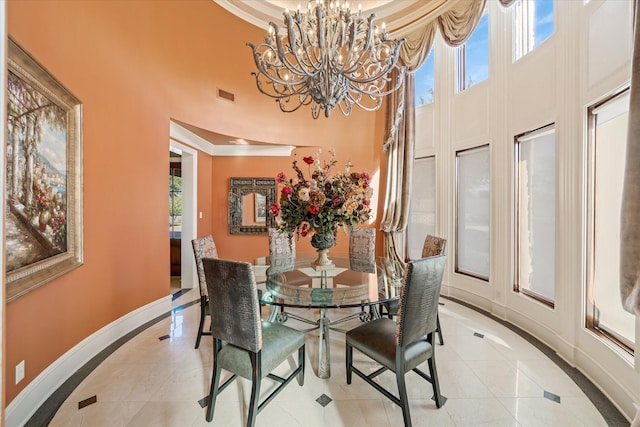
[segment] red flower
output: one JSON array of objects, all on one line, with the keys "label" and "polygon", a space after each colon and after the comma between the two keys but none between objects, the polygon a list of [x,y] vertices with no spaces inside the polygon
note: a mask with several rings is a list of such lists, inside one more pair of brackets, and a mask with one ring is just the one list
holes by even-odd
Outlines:
[{"label": "red flower", "polygon": [[309,205],[308,210],[311,214],[316,215],[319,213],[319,209],[318,207],[313,205]]},{"label": "red flower", "polygon": [[283,195],[288,195],[292,194],[293,190],[291,187],[287,186],[286,186],[282,188],[281,193]]},{"label": "red flower", "polygon": [[306,237],[310,230],[310,225],[308,222],[304,221],[300,224],[300,234],[302,237]]},{"label": "red flower", "polygon": [[270,209],[272,213],[274,216],[278,216],[280,213],[280,207],[278,203],[273,203],[272,205],[271,203]]},{"label": "red flower", "polygon": [[370,204],[370,199],[364,199],[363,201],[364,205],[369,206]]},{"label": "red flower", "polygon": [[281,183],[285,182],[286,178],[285,174],[283,172],[279,172],[277,175],[276,180],[277,183]]},{"label": "red flower", "polygon": [[309,157],[304,157],[303,160],[306,164],[310,165],[314,163],[314,158],[311,156],[307,156]]}]

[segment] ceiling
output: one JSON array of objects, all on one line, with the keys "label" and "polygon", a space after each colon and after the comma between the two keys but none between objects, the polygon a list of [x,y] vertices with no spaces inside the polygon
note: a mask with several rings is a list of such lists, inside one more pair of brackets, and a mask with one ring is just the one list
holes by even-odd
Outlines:
[{"label": "ceiling", "polygon": [[[374,12],[377,22],[385,22],[388,31],[395,36],[405,34],[414,28],[420,22],[431,19],[450,7],[452,2],[448,0],[354,0],[349,2],[351,10],[357,10],[359,3],[368,15]],[[299,5],[306,10],[308,1],[304,0],[265,0],[261,1],[249,0],[213,0],[219,5],[240,18],[266,30],[269,22],[282,23],[284,9],[295,10]]]}]

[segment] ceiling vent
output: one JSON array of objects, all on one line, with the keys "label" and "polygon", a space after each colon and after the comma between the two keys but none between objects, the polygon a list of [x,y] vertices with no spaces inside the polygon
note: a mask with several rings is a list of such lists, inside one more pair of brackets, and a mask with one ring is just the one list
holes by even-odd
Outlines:
[{"label": "ceiling vent", "polygon": [[221,89],[218,89],[218,97],[229,101],[234,102],[235,100],[235,96],[234,94]]}]

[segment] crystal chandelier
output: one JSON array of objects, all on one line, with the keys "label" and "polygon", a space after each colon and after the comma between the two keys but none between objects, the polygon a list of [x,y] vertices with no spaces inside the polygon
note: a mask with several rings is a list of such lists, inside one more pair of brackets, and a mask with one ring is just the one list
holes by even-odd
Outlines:
[{"label": "crystal chandelier", "polygon": [[[284,12],[284,29],[271,22],[263,43],[256,45],[249,42],[258,71],[253,73],[260,92],[275,99],[283,112],[292,112],[310,103],[313,119],[317,118],[322,108],[326,117],[330,116],[332,110],[337,106],[346,117],[350,114],[354,104],[367,111],[374,111],[380,107],[383,97],[399,88],[404,78],[404,68],[397,64],[401,46],[406,40],[390,40],[383,24],[380,30],[373,23],[375,15],[364,17],[360,6],[357,13],[350,11],[348,4],[326,0],[316,0],[308,4],[306,13],[301,12],[300,5],[295,13]],[[399,70],[395,78],[390,77],[393,69]]]}]

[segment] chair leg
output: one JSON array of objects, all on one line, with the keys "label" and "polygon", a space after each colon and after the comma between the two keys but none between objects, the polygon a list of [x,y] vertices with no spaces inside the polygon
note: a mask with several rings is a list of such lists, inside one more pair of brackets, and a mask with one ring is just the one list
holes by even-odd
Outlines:
[{"label": "chair leg", "polygon": [[346,380],[347,384],[351,384],[352,380],[352,368],[353,350],[352,346],[348,344],[346,344]]},{"label": "chair leg", "polygon": [[303,345],[299,348],[298,353],[298,364],[302,367],[301,371],[298,375],[297,377],[297,381],[300,386],[304,386],[305,361],[305,345]]},{"label": "chair leg", "polygon": [[402,369],[396,369],[396,379],[398,388],[399,396],[398,396],[400,401],[403,414],[404,426],[407,427],[411,427],[412,424],[410,415],[409,406],[405,381],[405,375]]},{"label": "chair leg", "polygon": [[209,396],[209,401],[207,410],[206,419],[209,422],[211,422],[213,418],[214,409],[217,395],[219,391],[219,384],[221,369],[217,361],[217,355],[218,349],[220,342],[216,339],[214,343],[214,357],[213,376],[212,378]]},{"label": "chair leg", "polygon": [[439,318],[439,312],[436,317],[436,321],[437,325],[436,332],[437,332],[440,344],[440,345],[444,345],[443,337],[440,323]]},{"label": "chair leg", "polygon": [[206,317],[204,297],[201,297],[200,308],[200,319],[197,336],[195,347],[195,349],[198,349],[199,347],[203,331],[204,321],[205,323],[205,317]]},{"label": "chair leg", "polygon": [[261,374],[261,359],[260,352],[257,353],[249,352],[252,366],[252,387],[250,404],[247,422],[247,427],[254,427],[259,405],[260,388],[262,375]]},{"label": "chair leg", "polygon": [[432,357],[428,359],[428,365],[431,378],[432,388],[433,386],[434,399],[437,407],[439,408],[443,406],[446,400],[446,398],[441,395],[440,390],[438,377],[436,367],[435,359],[436,358]]}]

